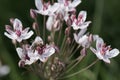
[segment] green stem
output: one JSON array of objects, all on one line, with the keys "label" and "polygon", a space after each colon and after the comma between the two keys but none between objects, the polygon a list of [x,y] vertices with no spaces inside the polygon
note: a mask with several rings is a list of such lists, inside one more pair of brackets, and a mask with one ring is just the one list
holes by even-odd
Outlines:
[{"label": "green stem", "polygon": [[43,39],[45,43],[45,38],[46,34],[44,33],[46,33],[45,28],[46,30],[46,17],[44,15],[43,27]]},{"label": "green stem", "polygon": [[58,79],[63,79],[71,77],[76,75],[86,70],[95,64],[99,59],[96,60],[86,67],[81,70],[78,71],[74,73],[61,78]]}]

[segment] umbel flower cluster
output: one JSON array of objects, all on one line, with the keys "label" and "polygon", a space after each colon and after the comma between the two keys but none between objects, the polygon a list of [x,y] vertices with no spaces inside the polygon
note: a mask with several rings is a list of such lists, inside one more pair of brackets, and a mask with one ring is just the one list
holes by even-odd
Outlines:
[{"label": "umbel flower cluster", "polygon": [[[57,2],[54,2],[54,0],[47,2],[43,0],[35,0],[35,4],[37,9],[31,9],[30,11],[30,15],[32,19],[34,19],[33,25],[32,26],[33,30],[30,30],[31,27],[23,28],[22,22],[18,19],[17,18],[13,19],[10,19],[10,22],[13,27],[13,29],[10,25],[6,25],[6,31],[4,35],[11,39],[15,45],[17,53],[20,59],[19,64],[18,62],[19,67],[24,67],[38,75],[43,80],[55,80],[67,78],[75,75],[87,69],[93,65],[99,60],[102,60],[107,63],[110,63],[110,58],[116,57],[119,53],[119,50],[115,48],[113,49],[105,44],[102,38],[97,35],[92,34],[87,32],[88,27],[91,22],[92,21],[86,21],[87,13],[87,12],[83,10],[78,13],[80,14],[76,15],[76,8],[81,2],[81,0],[57,0]],[[98,59],[86,67],[79,71],[72,74],[68,74],[69,70],[70,71],[77,66],[76,65],[80,63],[82,59],[85,59],[85,56],[90,53],[87,53],[88,48],[89,49],[96,55]],[[39,24],[38,17],[38,13],[40,15],[39,16],[43,16],[43,24]],[[80,53],[79,55],[76,59],[74,56],[78,50]],[[95,49],[92,45],[93,43],[97,45]],[[31,40],[31,37],[35,39]]]}]

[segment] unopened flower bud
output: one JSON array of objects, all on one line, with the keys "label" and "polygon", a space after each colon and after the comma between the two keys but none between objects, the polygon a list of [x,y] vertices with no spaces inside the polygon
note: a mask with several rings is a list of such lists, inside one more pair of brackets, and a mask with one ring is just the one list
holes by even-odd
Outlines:
[{"label": "unopened flower bud", "polygon": [[37,15],[38,14],[34,11],[36,10],[30,9],[30,14],[31,18],[36,19]]},{"label": "unopened flower bud", "polygon": [[70,18],[68,18],[66,23],[68,27],[69,25],[69,28],[72,24],[72,19]]},{"label": "unopened flower bud", "polygon": [[64,17],[62,13],[58,13],[56,17],[56,19],[62,20],[63,22]]},{"label": "unopened flower bud", "polygon": [[68,37],[70,34],[71,27],[67,27],[65,30],[65,33]]},{"label": "unopened flower bud", "polygon": [[5,25],[5,27],[6,31],[11,30],[11,26],[9,25]]},{"label": "unopened flower bud", "polygon": [[71,19],[73,22],[76,18],[76,15],[71,15]]},{"label": "unopened flower bud", "polygon": [[91,33],[88,38],[89,42],[92,42],[93,40],[93,35]]},{"label": "unopened flower bud", "polygon": [[38,29],[38,25],[35,21],[32,26],[34,30]]},{"label": "unopened flower bud", "polygon": [[59,53],[60,51],[58,47],[59,46],[54,46],[55,50],[55,53]]},{"label": "unopened flower bud", "polygon": [[53,26],[53,30],[54,28],[55,30],[56,31],[60,29],[60,20],[59,20],[55,21],[55,22]]},{"label": "unopened flower bud", "polygon": [[87,52],[86,48],[83,48],[80,52],[80,53],[82,56],[86,56]]},{"label": "unopened flower bud", "polygon": [[71,38],[69,36],[66,41],[69,45],[71,42]]},{"label": "unopened flower bud", "polygon": [[48,41],[51,42],[52,40],[51,36],[48,36]]},{"label": "unopened flower bud", "polygon": [[12,42],[15,46],[17,44],[16,40],[12,40]]},{"label": "unopened flower bud", "polygon": [[14,19],[15,18],[10,18],[10,22],[12,26],[13,25]]},{"label": "unopened flower bud", "polygon": [[25,65],[25,61],[23,61],[21,60],[18,64],[19,67],[24,67]]}]

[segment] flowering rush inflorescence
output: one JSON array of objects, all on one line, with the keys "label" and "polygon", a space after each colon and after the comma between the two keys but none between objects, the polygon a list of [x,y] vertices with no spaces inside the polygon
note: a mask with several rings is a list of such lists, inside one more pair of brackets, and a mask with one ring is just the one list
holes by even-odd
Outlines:
[{"label": "flowering rush inflorescence", "polygon": [[[10,25],[6,25],[6,31],[4,35],[13,40],[14,44],[15,44],[16,50],[20,59],[19,64],[20,67],[26,67],[40,76],[41,79],[54,80],[70,77],[82,71],[79,71],[70,75],[65,75],[70,71],[78,64],[80,63],[83,58],[87,55],[87,50],[89,49],[99,58],[89,65],[84,69],[87,69],[97,62],[98,60],[102,60],[107,63],[111,63],[110,62],[109,58],[115,57],[119,54],[119,50],[115,48],[116,49],[111,49],[111,47],[106,45],[103,40],[102,38],[97,35],[94,35],[87,32],[87,29],[91,21],[86,21],[87,13],[88,12],[81,10],[78,15],[77,17],[76,12],[76,8],[81,2],[81,0],[72,0],[74,1],[68,0],[57,0],[57,2],[54,2],[54,0],[51,1],[53,2],[46,2],[43,0],[35,0],[35,4],[37,9],[31,9],[30,11],[30,15],[32,19],[34,19],[33,25],[32,26],[34,30],[35,31],[29,31],[30,27],[23,29],[23,27],[22,23],[19,19],[15,18],[16,19],[10,19],[11,25],[12,23],[13,29]],[[40,24],[39,26],[39,22],[37,18],[38,14],[42,15],[44,20],[42,25]],[[74,58],[74,54],[76,53],[77,55],[76,51],[80,51],[80,55],[76,58]],[[28,41],[27,39],[30,39],[34,34],[35,39],[29,42]],[[91,44],[96,43],[96,49],[93,48]]]}]

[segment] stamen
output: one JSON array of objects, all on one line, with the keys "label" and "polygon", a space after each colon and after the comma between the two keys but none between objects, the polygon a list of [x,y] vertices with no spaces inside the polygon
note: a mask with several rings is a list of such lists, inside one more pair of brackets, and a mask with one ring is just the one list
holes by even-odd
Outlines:
[{"label": "stamen", "polygon": [[18,37],[22,36],[21,35],[21,31],[20,30],[16,30],[15,32]]}]

